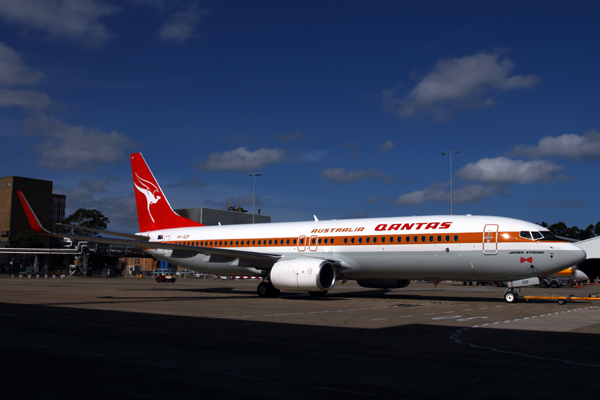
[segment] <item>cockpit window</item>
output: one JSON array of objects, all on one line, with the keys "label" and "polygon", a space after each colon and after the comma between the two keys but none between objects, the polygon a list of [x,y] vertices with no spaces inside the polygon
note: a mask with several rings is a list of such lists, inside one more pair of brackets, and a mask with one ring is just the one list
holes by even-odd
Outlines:
[{"label": "cockpit window", "polygon": [[534,231],[531,232],[534,240],[537,240],[543,238],[543,236],[540,232]]},{"label": "cockpit window", "polygon": [[557,239],[557,237],[550,231],[541,231],[540,233],[543,235],[544,239]]},{"label": "cockpit window", "polygon": [[528,231],[521,231],[520,233],[520,237],[527,239],[531,239],[532,237],[531,238],[531,233]]}]

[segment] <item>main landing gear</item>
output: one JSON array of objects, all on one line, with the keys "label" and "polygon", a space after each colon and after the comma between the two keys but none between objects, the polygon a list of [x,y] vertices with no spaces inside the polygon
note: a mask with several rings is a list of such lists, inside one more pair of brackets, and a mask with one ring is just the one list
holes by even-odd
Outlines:
[{"label": "main landing gear", "polygon": [[264,298],[274,298],[278,296],[280,292],[280,290],[275,288],[270,281],[264,281],[258,285],[257,290],[259,297]]},{"label": "main landing gear", "polygon": [[504,298],[507,303],[516,303],[519,299],[519,294],[516,292],[512,290],[507,290],[505,293]]}]

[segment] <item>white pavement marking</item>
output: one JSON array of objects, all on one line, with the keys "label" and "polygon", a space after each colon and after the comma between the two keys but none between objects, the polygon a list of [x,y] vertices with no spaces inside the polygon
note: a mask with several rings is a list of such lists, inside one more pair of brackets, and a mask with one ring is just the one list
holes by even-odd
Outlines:
[{"label": "white pavement marking", "polygon": [[[493,347],[476,345],[472,343],[464,342],[458,338],[459,336],[470,329],[480,328],[492,325],[510,323],[522,320],[520,319],[508,320],[499,322],[488,323],[479,325],[475,325],[471,327],[462,328],[452,333],[448,338],[459,344],[467,345],[474,348],[483,349],[500,353],[518,355],[529,358],[555,361],[575,365],[600,368],[600,364],[590,364],[574,362],[566,360],[554,358],[537,356],[525,353],[501,350]],[[560,314],[591,309],[596,309],[597,307],[593,306],[546,314],[524,318],[525,319],[552,316]]]}]

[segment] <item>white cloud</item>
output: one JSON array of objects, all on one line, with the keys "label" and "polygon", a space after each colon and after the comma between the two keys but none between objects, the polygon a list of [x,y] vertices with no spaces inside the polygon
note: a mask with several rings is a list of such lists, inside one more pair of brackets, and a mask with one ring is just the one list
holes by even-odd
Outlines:
[{"label": "white cloud", "polygon": [[377,196],[373,196],[366,200],[367,205],[368,204],[372,204],[375,203],[379,201],[379,197]]},{"label": "white cloud", "polygon": [[519,160],[513,160],[506,157],[499,157],[495,158],[485,158],[473,163],[468,164],[456,173],[457,178],[494,184],[506,184],[515,183],[524,184],[545,182],[564,178],[555,174],[564,168],[564,167],[551,161],[541,160],[537,160],[526,162]]},{"label": "white cloud", "polygon": [[218,170],[249,171],[258,169],[267,165],[284,161],[284,157],[285,151],[277,148],[272,149],[262,148],[255,151],[248,151],[246,147],[241,147],[234,150],[221,153],[213,153],[208,156],[206,163],[198,165],[201,169],[212,170]]},{"label": "white cloud", "polygon": [[41,110],[46,108],[52,103],[46,94],[38,92],[34,90],[20,90],[4,89],[0,88],[0,107],[7,107],[16,106],[31,110]]},{"label": "white cloud", "polygon": [[[447,184],[441,183],[434,183],[431,187],[401,195],[393,203],[400,205],[415,205],[430,201],[434,201],[438,203],[450,203],[451,197],[450,191],[446,191]],[[509,189],[494,186],[476,185],[466,185],[453,190],[453,202],[458,203],[469,203],[476,202],[496,194],[506,194]]]},{"label": "white cloud", "polygon": [[562,157],[568,159],[584,161],[595,161],[600,160],[600,132],[592,130],[583,135],[571,134],[565,134],[557,137],[547,136],[541,139],[537,146],[530,146],[520,145],[515,147],[511,152],[513,154],[530,156],[535,158],[552,157]]},{"label": "white cloud", "polygon": [[353,182],[363,179],[368,178],[377,178],[385,175],[382,170],[372,169],[367,169],[369,170],[361,169],[356,171],[352,171],[346,172],[344,168],[330,168],[322,171],[320,174],[324,178],[338,182],[342,182],[346,183]]},{"label": "white cloud", "polygon": [[41,115],[25,118],[22,130],[24,135],[41,136],[44,140],[36,146],[36,151],[40,154],[39,163],[41,167],[57,170],[81,170],[90,172],[105,163],[115,163],[125,159],[124,149],[136,145],[125,136],[115,131],[108,133],[81,126],[71,126],[55,118]]},{"label": "white cloud", "polygon": [[484,51],[471,56],[440,60],[432,71],[427,74],[405,98],[397,98],[395,94],[399,91],[400,86],[382,91],[382,105],[387,111],[396,113],[400,118],[407,118],[416,117],[423,114],[429,114],[439,119],[448,118],[456,109],[467,108],[486,108],[493,105],[494,101],[491,95],[494,90],[509,90],[533,87],[539,83],[541,79],[533,75],[510,75],[515,66],[513,62],[507,58],[500,60],[498,54],[491,54]]},{"label": "white cloud", "polygon": [[158,33],[160,39],[180,43],[190,38],[193,34],[197,26],[208,13],[208,11],[199,7],[199,2],[194,2],[186,9],[173,13],[163,24]]},{"label": "white cloud", "polygon": [[0,85],[5,86],[30,86],[39,82],[43,77],[43,73],[31,71],[29,67],[22,61],[21,56],[5,44],[0,42]]},{"label": "white cloud", "polygon": [[2,0],[0,4],[0,17],[27,27],[39,30],[46,31],[51,38],[66,38],[75,42],[82,42],[87,45],[92,46],[104,43],[112,37],[108,31],[98,20],[116,12],[117,8],[104,2],[92,0]]},{"label": "white cloud", "polygon": [[20,55],[0,41],[0,107],[20,107],[29,110],[42,110],[48,107],[52,103],[47,95],[34,90],[13,89],[9,87],[32,86],[39,82],[44,77],[42,72],[32,71],[23,61]]},{"label": "white cloud", "polygon": [[396,144],[392,141],[390,140],[386,140],[382,146],[378,147],[378,150],[383,152],[387,153],[395,149],[396,148]]}]

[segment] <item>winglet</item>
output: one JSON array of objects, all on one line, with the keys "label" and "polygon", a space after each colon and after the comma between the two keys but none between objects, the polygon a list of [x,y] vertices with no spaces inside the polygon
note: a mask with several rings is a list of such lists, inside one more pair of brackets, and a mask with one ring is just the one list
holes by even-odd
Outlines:
[{"label": "winglet", "polygon": [[41,224],[24,196],[22,192],[18,191],[18,193],[20,200],[25,212],[32,230],[36,233],[44,235],[53,236],[53,234],[45,229]]}]

